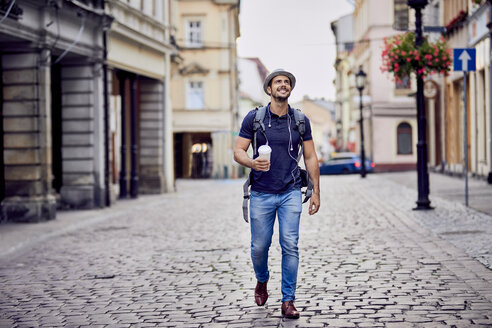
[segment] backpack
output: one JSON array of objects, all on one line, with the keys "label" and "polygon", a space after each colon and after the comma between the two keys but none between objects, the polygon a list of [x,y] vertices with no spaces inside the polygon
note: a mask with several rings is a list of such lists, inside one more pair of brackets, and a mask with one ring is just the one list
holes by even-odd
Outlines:
[{"label": "backpack", "polygon": [[[257,140],[256,135],[259,129],[266,139],[264,120],[266,114],[267,106],[259,107],[255,108],[256,112],[253,124],[253,141],[252,145],[253,149],[253,154],[256,155],[257,151]],[[300,140],[299,142],[300,150],[297,157],[297,164],[299,161],[303,154],[303,137],[305,133],[305,123],[304,114],[298,109],[294,109],[294,115],[296,126],[300,135]],[[301,191],[305,196],[304,203],[312,196],[313,186],[314,186],[307,171],[299,167],[301,182],[301,187],[307,187],[305,191]],[[248,201],[250,197],[249,188],[251,184],[251,173],[243,185],[243,190],[244,194],[243,199],[243,217],[246,222],[248,222]]]}]

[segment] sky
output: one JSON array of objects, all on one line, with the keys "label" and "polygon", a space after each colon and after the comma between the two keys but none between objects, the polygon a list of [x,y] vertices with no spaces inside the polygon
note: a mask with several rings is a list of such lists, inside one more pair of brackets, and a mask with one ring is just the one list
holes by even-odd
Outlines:
[{"label": "sky", "polygon": [[335,100],[335,89],[333,82],[335,75],[334,63],[336,56],[335,38],[331,29],[330,23],[347,14],[353,12],[353,1],[346,0],[241,0],[240,14],[239,18],[241,35],[238,39],[238,57],[258,57],[270,71],[279,68],[286,69],[295,75],[297,82],[289,100],[291,103],[301,100],[305,94],[312,98],[324,98],[328,100]]}]

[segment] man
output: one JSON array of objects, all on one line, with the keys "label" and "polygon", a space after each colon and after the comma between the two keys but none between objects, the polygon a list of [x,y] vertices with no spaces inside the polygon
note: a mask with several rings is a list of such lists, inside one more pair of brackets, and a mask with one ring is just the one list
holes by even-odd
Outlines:
[{"label": "man", "polygon": [[[298,247],[299,225],[302,208],[301,180],[297,160],[301,137],[295,122],[294,110],[288,105],[288,99],[296,82],[294,75],[280,68],[267,76],[262,89],[271,97],[264,119],[265,133],[256,132],[257,148],[267,143],[272,149],[270,160],[258,157],[256,150],[252,160],[246,152],[254,136],[253,126],[256,110],[249,112],[243,121],[240,132],[234,147],[234,159],[242,165],[252,169],[251,174],[250,220],[251,232],[251,255],[257,282],[255,290],[255,300],[258,306],[264,305],[268,298],[267,283],[269,279],[268,260],[268,252],[271,242],[276,214],[279,222],[279,239],[282,251],[282,301],[281,312],[287,318],[297,319],[300,315],[294,305],[299,258]],[[314,185],[309,205],[309,214],[313,216],[318,210],[320,205],[319,172],[318,160],[311,134],[309,119],[305,117],[305,132],[303,138],[303,153],[305,164]]]}]

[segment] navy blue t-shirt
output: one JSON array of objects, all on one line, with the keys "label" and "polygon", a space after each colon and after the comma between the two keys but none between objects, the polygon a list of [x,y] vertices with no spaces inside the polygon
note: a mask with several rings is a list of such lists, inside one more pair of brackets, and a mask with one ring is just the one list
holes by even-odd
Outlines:
[{"label": "navy blue t-shirt", "polygon": [[[270,171],[261,171],[251,170],[251,189],[258,192],[273,194],[282,193],[293,188],[301,188],[301,183],[300,174],[296,160],[298,155],[299,149],[300,134],[296,125],[293,109],[289,106],[288,114],[284,115],[280,117],[270,111],[270,103],[266,111],[264,122],[268,144],[272,149]],[[252,141],[251,146],[253,146],[253,124],[256,113],[256,110],[252,110],[247,114],[242,123],[239,136],[248,139]],[[305,132],[303,137],[303,141],[312,140],[311,129],[309,120],[305,115]],[[258,148],[267,142],[260,128],[256,134]],[[254,158],[258,157],[257,152],[255,151]],[[289,149],[292,144],[292,151]]]}]

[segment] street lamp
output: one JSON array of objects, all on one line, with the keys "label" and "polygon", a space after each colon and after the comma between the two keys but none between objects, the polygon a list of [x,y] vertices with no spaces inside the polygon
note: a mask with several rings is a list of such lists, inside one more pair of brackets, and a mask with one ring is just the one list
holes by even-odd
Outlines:
[{"label": "street lamp", "polygon": [[343,127],[342,122],[339,118],[336,122],[336,135],[337,139],[336,144],[336,151],[340,151],[344,148],[343,141]]},{"label": "street lamp", "polygon": [[[429,193],[429,179],[427,165],[427,154],[426,131],[426,123],[425,106],[423,90],[424,81],[421,75],[417,74],[417,89],[416,100],[417,108],[418,130],[417,159],[418,189],[418,197],[416,210],[424,210],[433,209],[430,205],[430,201],[428,197]],[[415,17],[416,37],[415,44],[416,48],[420,47],[423,41],[422,28],[422,11],[428,3],[428,0],[408,0],[408,5],[415,10]]]},{"label": "street lamp", "polygon": [[366,79],[367,74],[362,70],[362,66],[359,67],[359,72],[355,75],[356,79],[356,87],[359,91],[360,107],[360,117],[359,121],[360,127],[361,147],[360,152],[361,150],[361,171],[360,173],[362,178],[365,178],[366,174],[365,161],[364,140],[363,123],[363,110],[362,97],[363,91],[365,87]]}]

